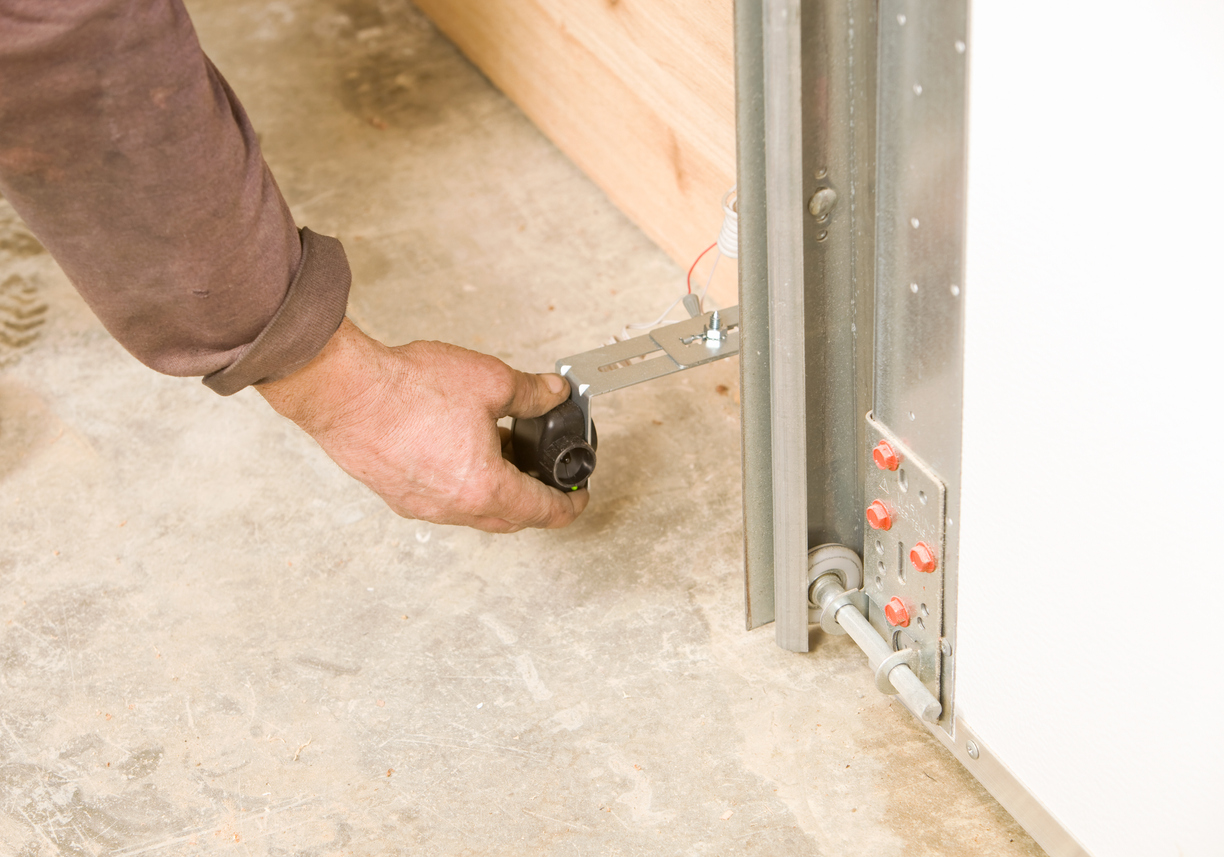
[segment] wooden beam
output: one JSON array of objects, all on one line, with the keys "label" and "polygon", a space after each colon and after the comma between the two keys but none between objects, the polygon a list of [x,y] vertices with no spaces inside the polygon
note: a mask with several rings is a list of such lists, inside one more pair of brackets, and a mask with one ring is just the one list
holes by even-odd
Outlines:
[{"label": "wooden beam", "polygon": [[[732,0],[416,0],[417,4],[453,42],[651,238],[684,268],[716,238],[723,218],[719,200],[735,181],[735,134]],[[724,276],[734,267],[727,264],[714,293],[724,300],[735,293]]]}]

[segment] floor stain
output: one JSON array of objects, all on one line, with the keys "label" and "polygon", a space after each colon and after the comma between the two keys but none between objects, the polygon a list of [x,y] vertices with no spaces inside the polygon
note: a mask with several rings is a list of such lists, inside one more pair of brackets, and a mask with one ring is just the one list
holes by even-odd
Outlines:
[{"label": "floor stain", "polygon": [[41,298],[40,291],[35,281],[20,274],[13,274],[0,281],[0,367],[14,363],[23,351],[36,342],[46,321],[48,306]]},{"label": "floor stain", "polygon": [[480,95],[485,83],[475,74],[456,74],[456,50],[448,41],[438,38],[432,24],[412,4],[391,2],[376,5],[354,1],[337,4],[337,11],[325,19],[326,26],[315,27],[316,36],[338,52],[341,100],[344,108],[379,130],[395,127],[407,127],[419,130],[445,123],[451,116],[464,113],[464,106]]},{"label": "floor stain", "polygon": [[48,305],[43,296],[37,277],[20,269],[22,262],[46,254],[45,249],[23,224],[10,205],[0,197],[0,368],[14,364],[21,354],[38,340],[47,318]]}]

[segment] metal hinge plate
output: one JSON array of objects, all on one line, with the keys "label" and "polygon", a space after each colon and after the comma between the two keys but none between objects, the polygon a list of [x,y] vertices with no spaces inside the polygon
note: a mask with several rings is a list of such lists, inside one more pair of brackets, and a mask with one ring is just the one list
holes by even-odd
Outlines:
[{"label": "metal hinge plate", "polygon": [[[936,699],[940,699],[943,628],[946,488],[935,472],[911,451],[899,436],[867,414],[867,432],[865,500],[868,505],[878,500],[887,508],[891,525],[886,529],[864,528],[864,590],[871,602],[870,621],[895,651],[910,648],[919,652],[918,677]],[[878,466],[872,454],[881,441],[889,445],[898,458],[895,471]],[[935,560],[935,569],[921,572],[910,553],[924,544]],[[908,618],[901,624],[892,624],[885,612],[890,602],[903,608]]]}]

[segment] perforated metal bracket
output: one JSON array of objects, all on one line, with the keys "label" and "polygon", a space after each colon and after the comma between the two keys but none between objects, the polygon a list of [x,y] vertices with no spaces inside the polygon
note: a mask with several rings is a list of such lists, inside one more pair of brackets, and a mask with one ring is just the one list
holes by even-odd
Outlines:
[{"label": "perforated metal bracket", "polygon": [[739,350],[739,310],[737,306],[696,315],[692,318],[659,328],[648,334],[558,360],[556,366],[557,372],[569,380],[572,398],[582,409],[586,422],[586,435],[589,442],[591,431],[590,401],[593,397],[738,354]]},{"label": "perforated metal bracket", "polygon": [[864,590],[873,605],[867,617],[896,653],[909,650],[917,654],[910,665],[924,685],[938,700],[943,672],[943,630],[946,488],[935,472],[917,457],[898,434],[880,423],[869,413],[866,418],[867,432],[865,499],[868,506],[878,503],[876,514],[868,514],[864,543]]}]

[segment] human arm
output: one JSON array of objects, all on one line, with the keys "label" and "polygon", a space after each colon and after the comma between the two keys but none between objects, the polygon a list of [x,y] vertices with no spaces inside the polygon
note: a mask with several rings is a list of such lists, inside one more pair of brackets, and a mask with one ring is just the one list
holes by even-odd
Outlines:
[{"label": "human arm", "polygon": [[530,415],[541,395],[553,405],[564,398],[490,357],[426,342],[388,350],[343,322],[351,278],[340,242],[297,228],[262,156],[257,135],[233,92],[203,53],[181,0],[0,0],[0,190],[58,262],[108,330],[139,360],[168,375],[203,375],[210,388],[227,395],[255,383],[272,405],[311,433],[340,465],[373,488],[401,514],[498,530],[560,525],[571,520],[586,498],[562,496],[516,472],[499,456],[495,412]]}]

